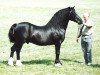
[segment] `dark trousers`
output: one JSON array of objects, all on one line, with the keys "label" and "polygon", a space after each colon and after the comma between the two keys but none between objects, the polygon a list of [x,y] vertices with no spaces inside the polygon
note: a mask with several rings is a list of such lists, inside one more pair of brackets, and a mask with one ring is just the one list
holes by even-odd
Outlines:
[{"label": "dark trousers", "polygon": [[84,57],[85,63],[85,64],[92,63],[92,56],[91,52],[92,48],[92,36],[91,35],[85,36],[82,35],[81,40],[81,45]]}]

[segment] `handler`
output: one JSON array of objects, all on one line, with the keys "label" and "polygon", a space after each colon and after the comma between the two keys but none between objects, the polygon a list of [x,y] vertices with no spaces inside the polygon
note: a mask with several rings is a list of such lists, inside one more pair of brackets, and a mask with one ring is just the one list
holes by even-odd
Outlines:
[{"label": "handler", "polygon": [[78,42],[81,35],[81,46],[83,53],[85,62],[83,62],[87,65],[91,65],[92,63],[92,51],[91,53],[92,47],[92,39],[93,27],[94,23],[93,22],[90,18],[90,14],[88,13],[84,13],[83,16],[83,20],[84,18],[82,29],[78,30],[77,40],[76,41]]}]

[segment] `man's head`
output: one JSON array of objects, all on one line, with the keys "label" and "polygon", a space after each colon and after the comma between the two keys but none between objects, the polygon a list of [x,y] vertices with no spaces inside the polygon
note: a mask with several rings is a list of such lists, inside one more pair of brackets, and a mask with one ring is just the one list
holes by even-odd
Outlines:
[{"label": "man's head", "polygon": [[83,17],[86,22],[89,18],[90,14],[88,13],[84,13],[83,16]]}]

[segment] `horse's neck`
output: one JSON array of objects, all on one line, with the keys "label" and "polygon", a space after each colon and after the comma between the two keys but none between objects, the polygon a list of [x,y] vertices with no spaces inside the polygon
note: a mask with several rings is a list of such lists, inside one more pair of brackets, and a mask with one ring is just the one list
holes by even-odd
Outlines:
[{"label": "horse's neck", "polygon": [[46,24],[50,26],[50,25],[54,27],[59,27],[64,29],[65,31],[67,27],[68,26],[69,18],[68,16],[70,15],[68,13],[65,17],[65,13],[58,12],[60,13],[57,12],[51,19],[51,20]]},{"label": "horse's neck", "polygon": [[69,20],[65,21],[59,21],[55,19],[56,20],[50,20],[47,24],[47,25],[55,27],[59,27],[65,30],[67,29],[68,24]]},{"label": "horse's neck", "polygon": [[63,24],[61,25],[64,27],[62,27],[66,32],[66,30],[68,26],[69,20],[67,21]]}]

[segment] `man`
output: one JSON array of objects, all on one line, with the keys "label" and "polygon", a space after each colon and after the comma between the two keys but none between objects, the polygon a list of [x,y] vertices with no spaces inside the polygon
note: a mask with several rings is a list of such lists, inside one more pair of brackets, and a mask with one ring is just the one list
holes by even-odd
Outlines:
[{"label": "man", "polygon": [[81,45],[84,57],[85,63],[85,64],[90,65],[91,65],[92,61],[92,56],[91,52],[92,48],[92,40],[93,26],[93,22],[90,18],[90,17],[89,13],[84,13],[83,16],[84,22],[83,23],[83,27],[82,25],[81,29],[78,30],[78,34],[76,42],[77,41],[78,42],[81,35]]}]

